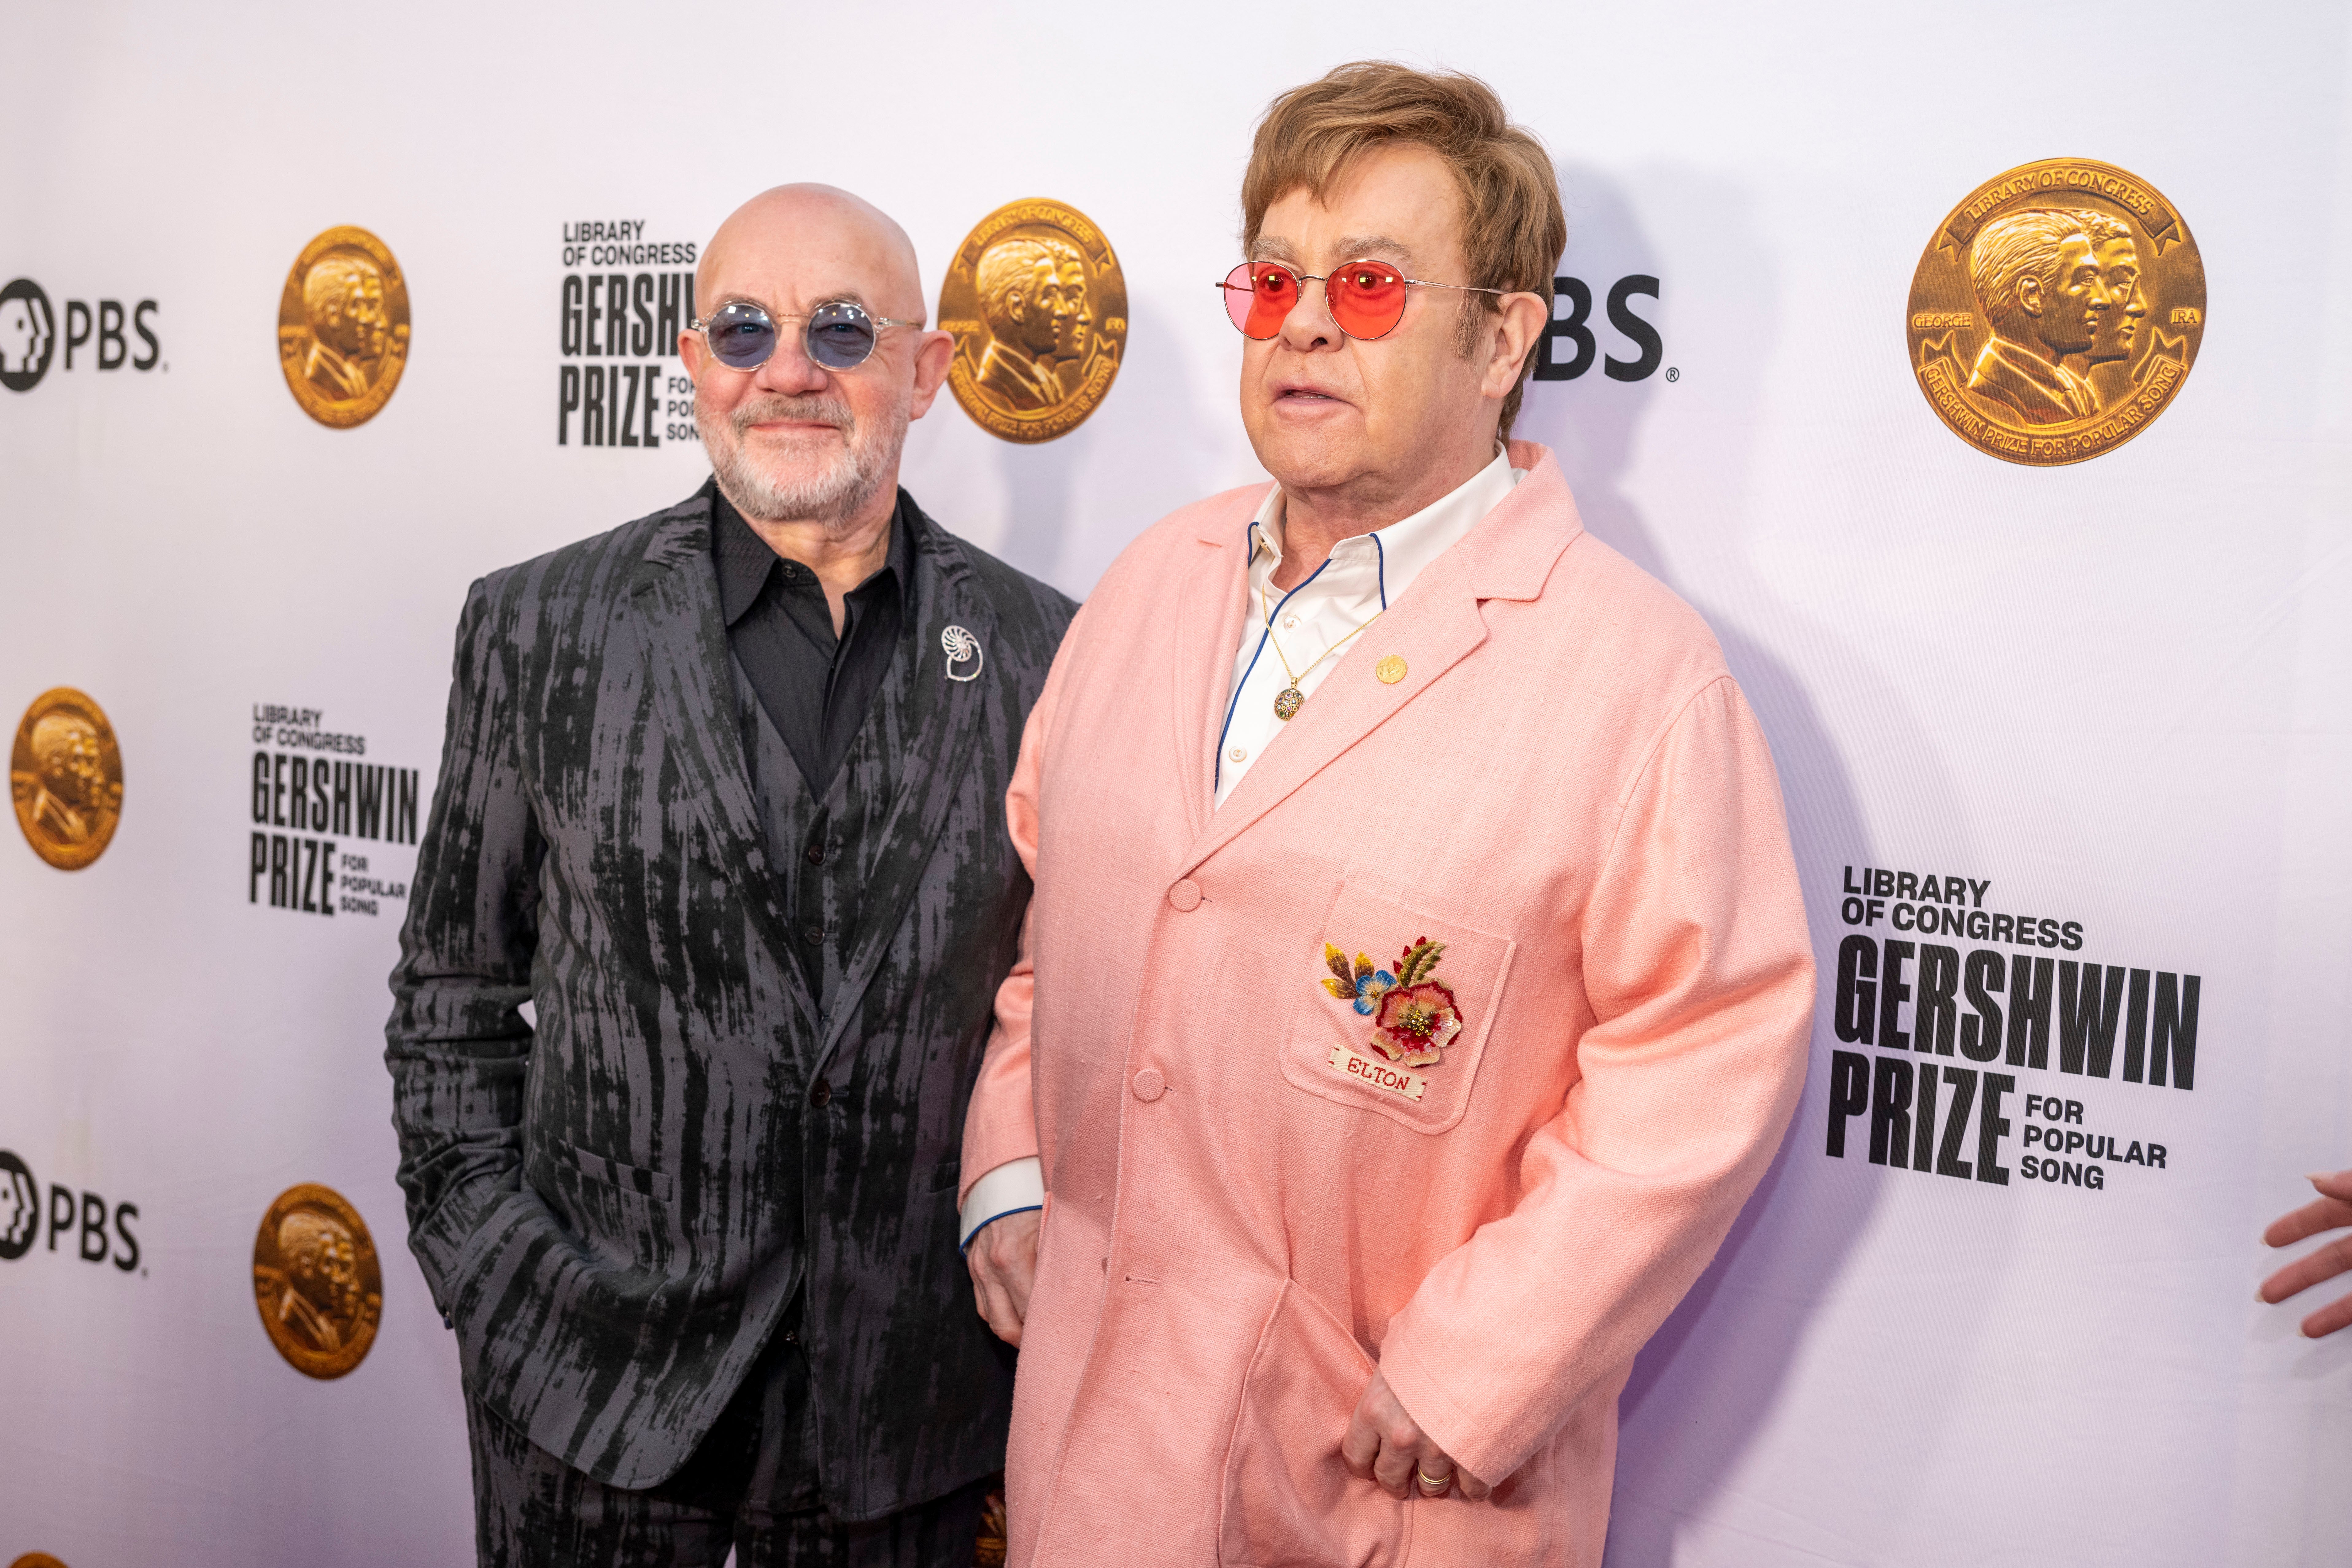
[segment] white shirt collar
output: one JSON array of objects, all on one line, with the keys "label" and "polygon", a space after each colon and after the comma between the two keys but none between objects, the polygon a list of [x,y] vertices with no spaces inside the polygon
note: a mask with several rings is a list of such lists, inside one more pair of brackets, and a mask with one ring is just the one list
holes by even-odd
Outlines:
[{"label": "white shirt collar", "polygon": [[1219,744],[1213,798],[1221,805],[1260,753],[1275,743],[1284,726],[1275,704],[1286,687],[1310,697],[1345,659],[1344,647],[1405,594],[1416,577],[1509,494],[1522,474],[1501,456],[1437,502],[1390,526],[1339,542],[1326,561],[1289,592],[1275,591],[1271,579],[1279,563],[1283,498],[1278,489],[1270,493],[1248,529],[1252,552],[1247,573],[1251,605],[1237,646]]},{"label": "white shirt collar", "polygon": [[[1345,597],[1352,592],[1370,594],[1382,609],[1401,596],[1421,572],[1463,537],[1512,490],[1522,474],[1510,466],[1507,454],[1500,454],[1462,485],[1419,511],[1384,528],[1338,541],[1316,582],[1318,591]],[[1251,576],[1259,583],[1268,582],[1281,563],[1285,497],[1278,484],[1271,489],[1250,525]]]}]

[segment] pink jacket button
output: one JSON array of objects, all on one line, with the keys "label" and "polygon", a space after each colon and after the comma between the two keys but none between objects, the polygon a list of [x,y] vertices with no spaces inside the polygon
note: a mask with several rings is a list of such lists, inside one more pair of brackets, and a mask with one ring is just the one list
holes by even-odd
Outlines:
[{"label": "pink jacket button", "polygon": [[1176,882],[1169,891],[1169,901],[1179,911],[1189,912],[1197,908],[1202,900],[1202,895],[1196,883],[1186,878]]},{"label": "pink jacket button", "polygon": [[[1146,1102],[1155,1101],[1163,1094],[1166,1086],[1163,1076],[1156,1069],[1146,1068],[1137,1072],[1132,1080],[1133,1091],[1138,1099]],[[1189,887],[1189,883],[1181,885]]]}]

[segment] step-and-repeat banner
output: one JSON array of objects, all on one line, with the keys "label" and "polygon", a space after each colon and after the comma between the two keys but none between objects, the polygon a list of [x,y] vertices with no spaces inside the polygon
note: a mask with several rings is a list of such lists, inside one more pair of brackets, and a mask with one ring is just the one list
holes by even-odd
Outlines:
[{"label": "step-and-repeat banner", "polygon": [[[2254,1305],[2262,1222],[2305,1197],[2301,1173],[2352,1163],[2346,1063],[2352,775],[2352,41],[2340,6],[1642,8],[1364,3],[1346,8],[591,6],[341,10],[12,5],[0,15],[0,699],[15,808],[0,878],[0,1563],[458,1563],[471,1552],[457,1354],[406,1253],[382,1038],[389,971],[436,766],[456,611],[474,576],[671,502],[705,476],[676,344],[700,245],[739,200],[793,178],[857,190],[905,223],[959,353],[953,390],[911,434],[906,483],[950,528],[1080,596],[1134,534],[1179,503],[1259,476],[1234,407],[1240,345],[1210,287],[1236,260],[1237,187],[1255,117],[1279,89],[1368,54],[1480,73],[1556,154],[1571,234],[1521,432],[1559,453],[1589,526],[1705,612],[1766,724],[1783,777],[1822,977],[1810,1081],[1783,1152],[1713,1268],[1642,1359],[1626,1395],[1610,1559],[1616,1565],[2342,1563],[2352,1541],[2352,1344],[2300,1340],[2294,1309]],[[1011,270],[1062,291],[1046,319],[999,319]]]}]

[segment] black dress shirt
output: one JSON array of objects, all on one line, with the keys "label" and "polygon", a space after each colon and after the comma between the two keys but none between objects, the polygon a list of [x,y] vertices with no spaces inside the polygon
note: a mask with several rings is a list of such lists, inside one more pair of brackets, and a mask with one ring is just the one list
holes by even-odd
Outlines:
[{"label": "black dress shirt", "polygon": [[823,800],[887,673],[903,626],[914,624],[908,602],[910,581],[904,493],[891,521],[885,564],[845,596],[844,626],[836,637],[824,586],[810,567],[778,555],[714,487],[713,541],[721,606],[730,648],[814,795]]}]

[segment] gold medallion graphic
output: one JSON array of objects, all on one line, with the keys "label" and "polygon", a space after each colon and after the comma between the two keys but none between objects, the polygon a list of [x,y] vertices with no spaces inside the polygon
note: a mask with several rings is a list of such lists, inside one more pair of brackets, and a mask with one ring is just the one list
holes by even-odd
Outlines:
[{"label": "gold medallion graphic", "polygon": [[382,1315],[382,1282],[378,1257],[363,1220],[341,1195],[322,1185],[307,1184],[289,1188],[272,1204],[257,1232],[253,1260],[254,1289],[264,1328],[279,1353],[299,1371],[319,1380],[341,1377],[359,1365],[372,1346]]},{"label": "gold medallion graphic", "polygon": [[8,1568],[67,1568],[66,1564],[53,1555],[44,1552],[36,1552],[24,1554],[10,1564]]},{"label": "gold medallion graphic", "polygon": [[104,852],[120,819],[123,793],[121,761],[111,726],[95,700],[72,688],[59,688],[42,693],[26,711],[16,731],[11,755],[12,795],[17,820],[32,849],[48,865],[65,870],[84,869]]},{"label": "gold medallion graphic", "polygon": [[2198,248],[2179,212],[2146,181],[2109,164],[2059,158],[2019,166],[1984,184],[1952,210],[1924,252],[1912,285],[1907,324],[1910,361],[1923,393],[1944,422],[1970,445],[2004,460],[2036,466],[2063,465],[2097,456],[2137,436],[2164,410],[2189,374],[2201,340],[2206,305],[2204,271]]},{"label": "gold medallion graphic", "polygon": [[1122,271],[1107,238],[1076,209],[1051,200],[1028,199],[1001,206],[973,229],[959,248],[941,284],[938,324],[957,341],[949,380],[958,402],[977,424],[1003,439],[1025,444],[1050,440],[1074,430],[1104,400],[1119,368],[1127,330],[1127,301]]},{"label": "gold medallion graphic", "polygon": [[364,229],[344,225],[320,233],[306,246],[289,273],[280,301],[278,336],[281,368],[296,400],[313,419],[332,428],[350,428],[368,421],[388,403],[404,369],[410,341],[410,312],[404,277],[384,243]]}]

